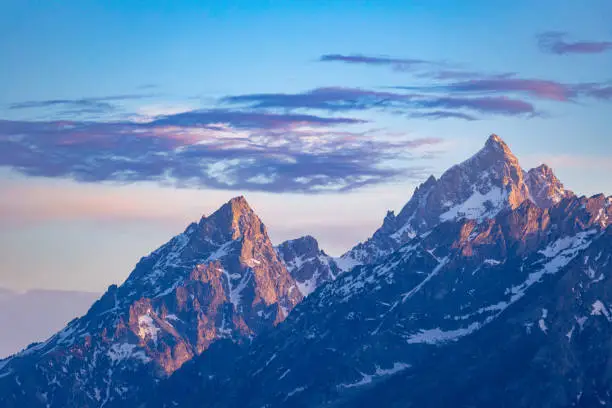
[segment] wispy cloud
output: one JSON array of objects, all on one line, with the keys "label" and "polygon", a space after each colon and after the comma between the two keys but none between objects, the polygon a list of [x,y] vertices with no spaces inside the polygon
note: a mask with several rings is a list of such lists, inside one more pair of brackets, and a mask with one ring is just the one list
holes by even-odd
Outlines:
[{"label": "wispy cloud", "polygon": [[58,99],[36,100],[25,101],[13,103],[6,106],[7,110],[19,111],[19,117],[23,118],[39,120],[109,120],[111,117],[116,119],[130,115],[125,106],[125,102],[130,101],[143,100],[158,96],[157,94],[149,93],[135,93],[131,94],[112,95],[97,97],[86,97],[70,99]]},{"label": "wispy cloud", "polygon": [[195,127],[219,123],[226,123],[237,128],[260,128],[269,129],[291,127],[299,125],[320,126],[331,125],[345,125],[365,123],[367,122],[361,119],[344,117],[326,117],[308,114],[298,114],[286,113],[282,114],[266,112],[245,111],[218,109],[212,109],[210,110],[197,110],[168,115],[157,118],[152,124],[159,126],[162,125],[172,125],[190,127]]},{"label": "wispy cloud", "polygon": [[537,79],[507,78],[499,78],[495,79],[478,79],[452,84],[446,87],[451,91],[460,92],[522,92],[540,98],[561,101],[567,101],[572,95],[572,90],[562,84],[554,81]]},{"label": "wispy cloud", "polygon": [[[514,99],[520,94],[530,97],[561,102],[570,102],[580,98],[591,98],[603,100],[612,100],[612,83],[584,83],[570,84],[544,78],[523,78],[513,72],[494,74],[456,68],[456,66],[424,60],[356,55],[333,54],[320,56],[320,61],[340,61],[348,63],[372,65],[395,66],[402,63],[409,67],[413,77],[430,83],[405,86],[386,87],[392,89],[409,91],[414,94],[402,95],[391,92],[369,91],[353,91],[352,98],[348,98],[348,93],[346,89],[335,92],[336,102],[330,99],[335,88],[320,88],[310,92],[295,95],[277,94],[260,94],[225,99],[231,102],[251,102],[255,107],[279,106],[291,107],[290,102],[305,108],[307,99],[315,108],[338,109],[367,109],[372,107],[371,100],[378,100],[378,106],[388,106],[401,101],[405,106],[407,101],[418,101],[425,96],[413,93],[432,93],[443,94],[440,99],[461,98],[458,94],[481,96],[485,94],[497,94]],[[564,33],[550,32],[539,36],[540,45],[551,52],[560,53],[591,53],[602,52],[612,49],[612,42],[607,41],[595,42],[575,42],[571,43],[563,41]],[[428,113],[418,112],[410,116],[443,117],[433,112]],[[481,113],[505,113],[499,109],[486,110],[481,108]],[[506,113],[515,115],[515,109],[510,109]],[[454,117],[465,118],[460,112]],[[527,113],[534,113],[535,110],[528,109]],[[431,103],[435,104],[435,98],[431,97]],[[526,101],[521,101],[526,108]]]},{"label": "wispy cloud", "polygon": [[434,70],[419,72],[415,74],[417,77],[429,79],[444,80],[455,80],[478,79],[486,78],[497,79],[511,77],[516,73],[484,74],[481,72],[456,69],[443,69],[441,70]]},{"label": "wispy cloud", "polygon": [[155,96],[154,94],[125,94],[121,95],[115,95],[100,97],[88,97],[73,99],[57,99],[39,100],[27,101],[10,104],[7,108],[11,109],[28,109],[56,107],[75,109],[95,109],[101,111],[113,110],[116,107],[111,102],[149,98]]},{"label": "wispy cloud", "polygon": [[428,98],[418,101],[419,105],[426,108],[466,109],[482,113],[505,115],[509,116],[526,115],[529,117],[538,115],[538,113],[533,105],[528,102],[503,96],[485,97],[457,97],[447,96],[445,97],[438,97]]},{"label": "wispy cloud", "polygon": [[406,58],[395,58],[384,56],[371,56],[359,54],[324,54],[319,59],[320,62],[339,62],[349,64],[356,64],[380,66],[389,66],[397,70],[408,70],[418,66],[429,65],[437,65],[437,63],[430,61],[420,59]]},{"label": "wispy cloud", "polygon": [[476,119],[478,118],[472,115],[455,111],[436,110],[436,111],[423,112],[419,113],[415,113],[411,114],[411,117],[420,118],[433,119],[431,120],[442,119],[460,119],[470,121],[478,120]]},{"label": "wispy cloud", "polygon": [[[284,93],[254,94],[231,96],[224,98],[223,102],[257,109],[266,108],[273,108],[286,110],[305,109],[314,109],[328,111],[344,111],[374,109],[382,109],[402,114],[426,114],[421,109],[465,109],[483,114],[516,115],[527,115],[531,116],[537,114],[535,107],[528,102],[503,96],[485,97],[458,97],[446,95],[439,96],[420,93],[405,93],[334,87],[336,88],[319,88],[309,91],[291,94]],[[455,112],[455,117],[464,119],[474,117],[462,112]]]},{"label": "wispy cloud", "polygon": [[567,84],[550,80],[513,77],[503,77],[495,78],[485,77],[447,83],[440,85],[412,86],[399,86],[393,88],[414,92],[441,92],[449,94],[472,94],[476,95],[489,94],[499,94],[512,95],[523,94],[534,98],[564,102],[570,102],[580,98],[592,98],[604,100],[612,99],[612,85],[607,83],[599,83]]},{"label": "wispy cloud", "polygon": [[221,110],[186,112],[162,117],[147,123],[123,122],[48,122],[0,121],[0,164],[30,176],[59,177],[88,182],[112,181],[125,183],[141,181],[153,181],[166,185],[259,191],[296,191],[312,193],[323,191],[347,191],[367,185],[383,183],[400,175],[420,177],[420,168],[391,167],[388,162],[401,157],[409,159],[413,150],[421,146],[439,143],[438,139],[387,139],[371,132],[337,131],[334,126],[364,123],[360,119],[299,114],[282,114]]},{"label": "wispy cloud", "polygon": [[325,87],[299,93],[267,93],[230,96],[223,98],[222,102],[233,104],[245,104],[252,108],[311,109],[331,111],[339,111],[362,110],[408,102],[413,95],[355,88],[335,87]]},{"label": "wispy cloud", "polygon": [[569,54],[597,54],[612,50],[612,41],[566,41],[567,33],[561,32],[548,32],[537,35],[537,37],[539,48],[544,52],[560,55]]},{"label": "wispy cloud", "polygon": [[115,109],[114,105],[103,100],[83,99],[74,100],[64,99],[54,99],[56,100],[30,101],[16,103],[9,105],[9,109],[34,109],[54,107],[58,107],[74,109],[84,109],[100,111],[110,111]]},{"label": "wispy cloud", "polygon": [[579,84],[574,86],[573,89],[577,95],[589,97],[602,100],[612,100],[612,81],[607,83],[593,83]]},{"label": "wispy cloud", "polygon": [[159,87],[159,85],[151,83],[144,83],[146,84],[142,84],[138,86],[137,85],[137,89],[145,90],[148,89],[155,89]]},{"label": "wispy cloud", "polygon": [[451,82],[443,85],[398,87],[396,88],[412,91],[431,91],[453,93],[523,93],[534,97],[559,101],[567,101],[572,97],[578,94],[572,86],[549,80],[535,79],[528,79],[512,77],[500,77],[496,78],[482,77],[463,81]]}]

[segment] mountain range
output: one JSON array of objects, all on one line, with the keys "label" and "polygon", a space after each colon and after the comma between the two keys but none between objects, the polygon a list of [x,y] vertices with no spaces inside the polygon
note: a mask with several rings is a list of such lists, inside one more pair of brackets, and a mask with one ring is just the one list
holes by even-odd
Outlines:
[{"label": "mountain range", "polygon": [[262,223],[243,197],[234,198],[214,213],[188,226],[186,230],[139,262],[122,286],[111,286],[87,313],[47,340],[0,362],[0,405],[4,407],[176,407],[320,407],[364,406],[439,407],[588,407],[612,404],[612,308],[610,277],[612,273],[612,196],[583,197],[566,189],[546,164],[525,172],[503,139],[493,134],[473,157],[422,183],[397,215],[390,210],[373,236],[336,259],[326,254],[313,237],[307,236],[273,246]]}]

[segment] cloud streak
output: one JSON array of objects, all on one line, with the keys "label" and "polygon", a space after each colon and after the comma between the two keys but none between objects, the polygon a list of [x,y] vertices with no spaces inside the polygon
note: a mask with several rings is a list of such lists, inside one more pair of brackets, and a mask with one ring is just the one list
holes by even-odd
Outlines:
[{"label": "cloud streak", "polygon": [[471,121],[477,120],[477,117],[469,114],[453,111],[439,110],[435,110],[437,111],[432,111],[420,113],[415,113],[410,115],[411,117],[418,118],[422,118],[434,120],[441,119],[460,119],[464,120]]},{"label": "cloud streak", "polygon": [[100,97],[87,97],[75,99],[59,99],[39,100],[20,102],[11,104],[7,107],[12,110],[23,109],[32,109],[56,107],[74,109],[94,109],[98,111],[110,111],[115,109],[115,105],[112,102],[150,98],[156,95],[152,94],[124,94],[122,95],[115,95]]},{"label": "cloud streak", "polygon": [[410,101],[412,95],[355,88],[335,87],[323,87],[304,92],[291,94],[287,93],[267,93],[230,96],[223,98],[222,102],[230,104],[243,104],[255,109],[278,108],[291,110],[294,109],[313,109],[329,111],[340,111],[363,110],[401,104]]},{"label": "cloud streak", "polygon": [[563,32],[548,32],[537,35],[539,49],[546,53],[559,55],[574,54],[597,54],[612,51],[612,41],[577,41],[571,42],[565,40],[567,34]]},{"label": "cloud streak", "polygon": [[414,92],[434,92],[450,94],[472,94],[476,95],[491,94],[517,95],[522,94],[535,98],[560,102],[572,102],[579,98],[591,98],[603,100],[612,99],[612,85],[605,83],[566,84],[551,80],[508,77],[486,77],[482,78],[451,82],[443,85],[423,86],[400,86],[393,88]]},{"label": "cloud streak", "polygon": [[29,176],[65,178],[86,182],[101,182],[108,181],[125,183],[148,181],[180,187],[226,189],[247,191],[298,192],[348,191],[367,185],[383,183],[400,175],[420,177],[422,173],[417,168],[390,166],[388,162],[401,158],[409,161],[412,151],[420,147],[438,143],[439,139],[387,140],[369,132],[337,131],[333,126],[364,123],[360,119],[296,114],[280,114],[222,110],[210,110],[168,115],[147,123],[75,121],[53,122],[0,121],[0,164]]},{"label": "cloud streak", "polygon": [[[223,99],[224,103],[235,104],[254,109],[279,109],[291,111],[298,109],[313,109],[333,112],[344,111],[380,109],[402,114],[408,114],[425,115],[428,109],[463,109],[484,114],[491,114],[515,116],[520,115],[532,116],[537,114],[535,107],[528,102],[503,96],[468,97],[441,95],[431,95],[420,93],[406,93],[366,90],[366,89],[333,87],[334,88],[320,88],[300,93],[289,94],[285,93],[253,94],[230,96]],[[475,117],[465,112],[446,112],[446,117],[452,117],[464,119]],[[429,112],[434,118],[436,113]]]},{"label": "cloud streak", "polygon": [[[523,95],[534,98],[562,102],[571,102],[579,98],[590,98],[602,100],[612,100],[612,83],[588,83],[568,84],[548,79],[534,78],[522,78],[511,72],[491,74],[452,68],[439,63],[425,60],[357,55],[330,54],[321,56],[320,61],[338,61],[354,64],[393,66],[403,64],[407,67],[411,67],[415,78],[438,81],[442,84],[433,84],[390,87],[391,89],[409,91],[415,93],[433,93],[442,94],[440,103],[449,98],[459,99],[458,94],[473,95],[477,97],[489,94],[498,94],[510,99]],[[253,106],[264,107],[271,106],[292,108],[290,101],[302,108],[308,107],[306,101],[310,101],[313,107],[319,109],[365,109],[373,107],[371,101],[376,98],[379,102],[378,106],[388,106],[402,101],[404,106],[411,105],[405,101],[412,100],[418,101],[425,99],[425,95],[401,95],[390,92],[364,91],[356,92],[349,98],[346,91],[344,97],[339,92],[335,93],[336,101],[330,99],[332,88],[320,88],[308,93],[294,95],[278,94],[264,94],[227,98],[230,103],[251,102]],[[563,40],[565,33],[550,32],[539,35],[540,46],[547,51],[559,54],[574,53],[597,53],[612,50],[612,42],[607,41],[593,42],[567,42]],[[514,102],[506,109],[501,109],[497,101],[490,101],[494,103],[490,108],[484,104],[478,105],[479,113],[490,113],[515,115],[520,103]],[[415,117],[454,117],[466,119],[464,111],[451,115],[440,115],[433,112],[426,113],[416,112],[409,115]],[[535,109],[529,109],[525,101],[521,101],[526,111],[521,113],[535,114]],[[435,97],[430,97],[429,105],[436,105]],[[429,103],[416,103],[411,106],[423,106]],[[471,103],[467,100],[464,105],[469,108]]]},{"label": "cloud streak", "polygon": [[403,71],[412,69],[416,67],[427,65],[437,65],[437,63],[430,61],[420,59],[404,58],[394,58],[383,56],[370,56],[359,54],[324,54],[319,59],[320,62],[339,62],[347,64],[379,66],[391,66],[393,69]]}]

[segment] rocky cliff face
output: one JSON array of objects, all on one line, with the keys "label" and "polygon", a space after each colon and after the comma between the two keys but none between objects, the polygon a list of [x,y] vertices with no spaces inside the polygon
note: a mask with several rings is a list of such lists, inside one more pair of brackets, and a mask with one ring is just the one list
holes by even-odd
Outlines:
[{"label": "rocky cliff face", "polygon": [[210,216],[190,225],[185,231],[140,261],[123,285],[111,287],[91,308],[86,315],[69,323],[67,327],[45,342],[34,345],[9,359],[0,361],[0,406],[96,407],[105,406],[118,401],[125,404],[144,386],[170,374],[218,340],[227,339],[240,343],[249,342],[254,336],[284,320],[293,307],[302,300],[302,295],[271,243],[264,226],[242,196],[230,201]]}]

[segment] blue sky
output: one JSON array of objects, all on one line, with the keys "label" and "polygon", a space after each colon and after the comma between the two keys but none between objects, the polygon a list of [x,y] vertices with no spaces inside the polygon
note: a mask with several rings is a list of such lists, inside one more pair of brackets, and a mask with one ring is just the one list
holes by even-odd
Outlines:
[{"label": "blue sky", "polygon": [[0,7],[0,187],[6,192],[0,199],[0,286],[18,289],[53,288],[99,291],[112,282],[122,282],[138,258],[183,229],[186,223],[213,210],[235,194],[245,194],[267,225],[275,242],[307,233],[314,234],[331,254],[338,254],[373,232],[388,209],[400,209],[420,181],[473,154],[493,131],[506,140],[526,168],[546,161],[568,187],[580,194],[611,193],[612,30],[610,2],[538,1],[491,2],[487,1],[208,1],[77,1],[45,2],[4,0]]}]

